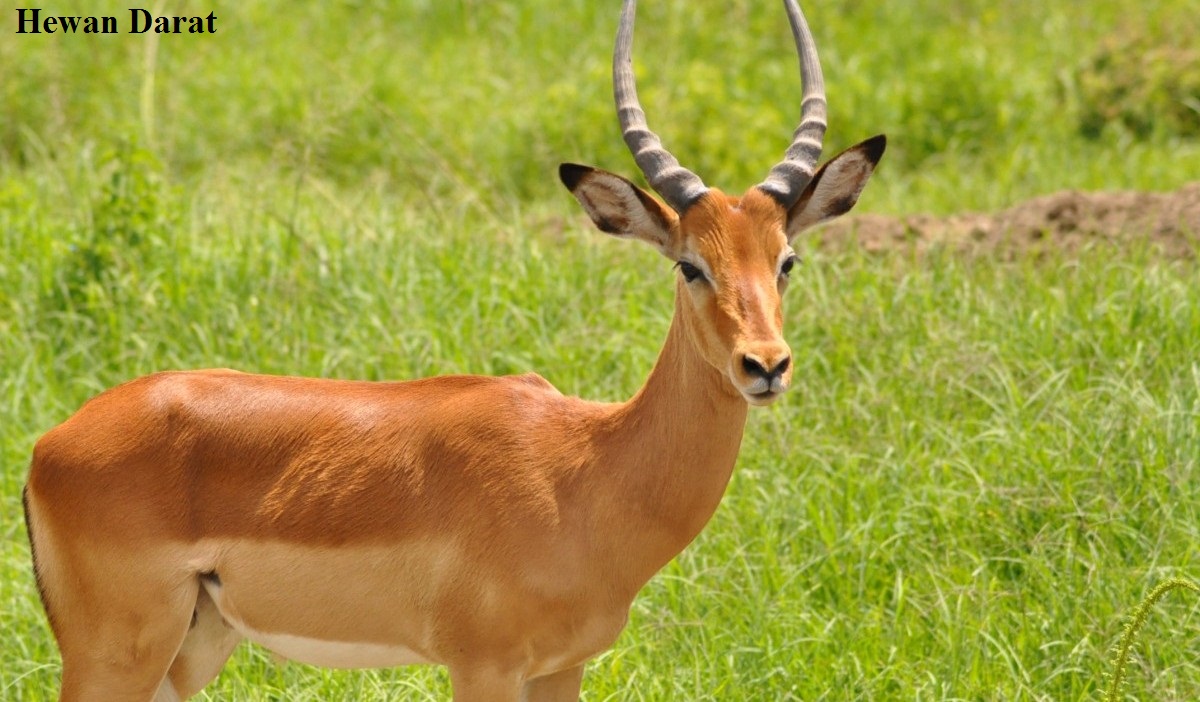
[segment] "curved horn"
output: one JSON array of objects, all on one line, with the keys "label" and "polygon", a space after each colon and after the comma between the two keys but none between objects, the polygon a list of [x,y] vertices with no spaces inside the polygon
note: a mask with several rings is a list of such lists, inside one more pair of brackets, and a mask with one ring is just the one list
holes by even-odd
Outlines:
[{"label": "curved horn", "polygon": [[773,167],[764,181],[757,187],[772,196],[786,208],[790,208],[798,199],[812,178],[821,153],[826,124],[827,105],[821,68],[814,41],[806,21],[795,0],[784,0],[799,58],[803,89],[801,121],[794,134],[792,143],[786,152],[784,160]]},{"label": "curved horn", "polygon": [[706,192],[707,188],[698,176],[679,165],[679,161],[664,148],[658,136],[649,129],[637,95],[631,57],[636,0],[624,0],[613,59],[613,73],[614,95],[618,116],[624,139],[651,187],[662,196],[668,205],[681,214],[696,200]]}]

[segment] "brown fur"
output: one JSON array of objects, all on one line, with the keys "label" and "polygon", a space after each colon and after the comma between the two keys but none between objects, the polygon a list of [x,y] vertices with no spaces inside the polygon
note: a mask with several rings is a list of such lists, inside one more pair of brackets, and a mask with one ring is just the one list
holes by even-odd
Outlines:
[{"label": "brown fur", "polygon": [[[771,404],[791,381],[790,350],[783,338],[782,296],[789,240],[807,224],[836,216],[852,206],[883,150],[874,139],[836,157],[790,212],[757,188],[737,198],[709,189],[680,216],[620,176],[582,166],[564,166],[563,179],[602,231],[645,241],[667,256],[704,270],[703,279],[676,281],[675,313],[663,349],[643,388],[626,403],[597,403],[562,395],[536,374],[502,377],[451,376],[392,384],[244,374],[226,370],[158,373],[103,392],[36,443],[24,500],[38,583],[63,659],[62,700],[172,700],[194,694],[212,679],[243,635],[310,662],[344,667],[426,661],[448,666],[457,701],[543,702],[578,698],[583,663],[616,640],[638,589],[698,534],[719,504],[737,458],[749,404]],[[782,369],[769,382],[754,369]]]}]

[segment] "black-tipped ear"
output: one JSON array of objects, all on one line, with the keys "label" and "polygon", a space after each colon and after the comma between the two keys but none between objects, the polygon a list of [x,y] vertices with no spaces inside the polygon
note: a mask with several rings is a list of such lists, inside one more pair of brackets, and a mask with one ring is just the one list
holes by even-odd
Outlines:
[{"label": "black-tipped ear", "polygon": [[571,163],[562,163],[559,167],[559,176],[561,181],[569,190],[574,191],[584,177],[595,169],[591,167],[579,164]]},{"label": "black-tipped ear", "polygon": [[887,139],[885,134],[879,134],[864,141],[859,145],[865,149],[867,159],[877,165],[885,151],[887,143]]},{"label": "black-tipped ear", "polygon": [[625,238],[636,238],[647,242],[669,257],[673,257],[673,232],[679,216],[649,194],[626,179],[604,170],[572,163],[563,163],[559,169],[560,179],[581,204],[598,229],[606,233]]},{"label": "black-tipped ear", "polygon": [[789,211],[786,230],[789,241],[803,231],[815,225],[838,217],[852,209],[886,149],[886,136],[881,134],[866,140],[842,152],[821,166],[797,201]]}]

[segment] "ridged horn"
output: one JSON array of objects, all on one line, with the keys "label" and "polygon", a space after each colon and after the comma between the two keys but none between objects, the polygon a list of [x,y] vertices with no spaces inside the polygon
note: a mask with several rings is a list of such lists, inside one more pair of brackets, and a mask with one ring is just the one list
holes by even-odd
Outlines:
[{"label": "ridged horn", "polygon": [[790,208],[798,199],[811,180],[820,157],[827,123],[827,106],[822,72],[814,41],[805,18],[795,0],[784,0],[798,54],[803,88],[800,123],[794,133],[792,143],[785,153],[785,158],[771,169],[766,179],[757,187],[773,197],[786,208]]},{"label": "ridged horn", "polygon": [[708,190],[698,176],[681,166],[676,158],[662,146],[660,138],[649,129],[637,95],[632,65],[632,42],[637,0],[624,0],[613,59],[613,74],[614,96],[619,121],[625,141],[649,184],[676,212],[681,214]]}]

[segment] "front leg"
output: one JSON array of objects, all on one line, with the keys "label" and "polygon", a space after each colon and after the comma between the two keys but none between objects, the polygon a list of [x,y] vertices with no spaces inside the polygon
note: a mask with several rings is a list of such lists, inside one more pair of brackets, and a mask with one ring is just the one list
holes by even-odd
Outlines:
[{"label": "front leg", "polygon": [[453,702],[522,702],[522,675],[516,670],[484,665],[475,666],[449,665],[449,671],[453,693]]},{"label": "front leg", "polygon": [[520,702],[578,702],[584,669],[584,663],[580,665],[527,681],[523,686]]}]

